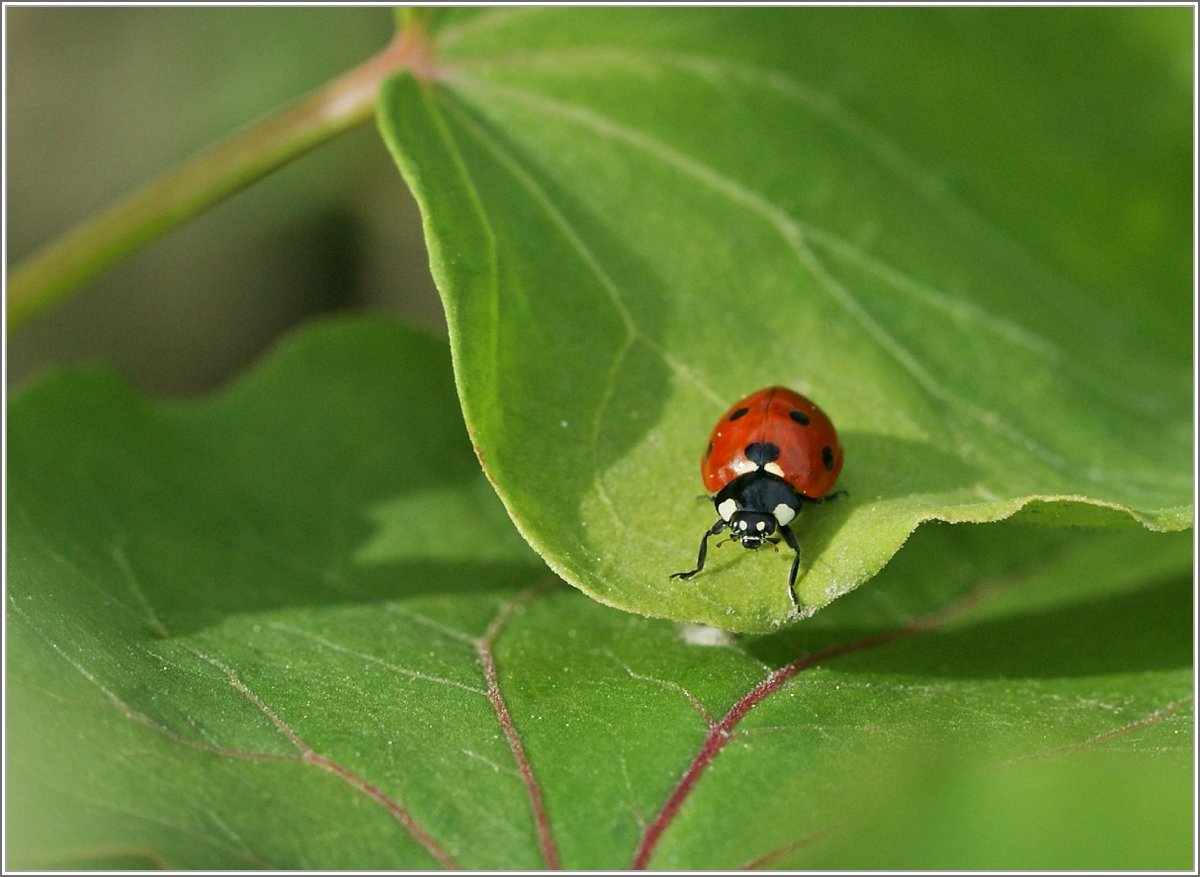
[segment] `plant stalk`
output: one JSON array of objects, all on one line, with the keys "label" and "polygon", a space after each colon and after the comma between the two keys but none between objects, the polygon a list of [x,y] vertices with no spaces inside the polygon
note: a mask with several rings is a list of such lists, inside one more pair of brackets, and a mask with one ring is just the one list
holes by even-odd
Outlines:
[{"label": "plant stalk", "polygon": [[8,274],[6,320],[9,335],[129,254],[295,158],[372,117],[379,85],[391,74],[405,68],[425,79],[432,75],[426,35],[414,19],[380,53],[297,102],[239,132],[190,159],[34,253]]}]

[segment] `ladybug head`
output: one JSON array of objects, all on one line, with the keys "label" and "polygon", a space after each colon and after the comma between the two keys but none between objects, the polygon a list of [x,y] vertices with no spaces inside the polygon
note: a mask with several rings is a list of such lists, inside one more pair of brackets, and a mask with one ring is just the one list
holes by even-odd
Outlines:
[{"label": "ladybug head", "polygon": [[776,531],[777,521],[774,513],[748,510],[739,510],[732,515],[729,521],[729,526],[732,539],[738,542],[746,549],[758,549],[766,542],[774,542],[778,540],[769,538]]},{"label": "ladybug head", "polygon": [[718,513],[730,532],[731,538],[747,549],[759,549],[767,542],[776,543],[780,537],[774,535],[780,528],[789,524],[799,510],[802,499],[796,490],[781,478],[757,469],[734,480],[713,498]]}]

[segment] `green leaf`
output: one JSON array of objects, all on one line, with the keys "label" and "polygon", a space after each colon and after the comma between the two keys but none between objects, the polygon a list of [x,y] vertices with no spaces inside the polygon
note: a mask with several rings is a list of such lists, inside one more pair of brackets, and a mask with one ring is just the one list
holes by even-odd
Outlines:
[{"label": "green leaf", "polygon": [[448,314],[458,390],[478,454],[518,528],[559,575],[603,603],[645,614],[762,633],[789,618],[786,553],[756,557],[726,547],[695,580],[669,580],[668,573],[690,568],[698,537],[716,516],[700,501],[696,464],[713,421],[734,400],[765,385],[784,383],[814,398],[835,420],[845,447],[844,502],[806,511],[798,525],[803,563],[798,590],[805,616],[873,577],[922,521],[988,522],[1016,515],[1049,523],[1181,529],[1192,522],[1190,174],[1190,14],[1183,10],[507,9],[450,15],[432,35],[437,57],[433,81],[397,78],[381,94],[380,127],[423,210],[433,269]]},{"label": "green leaf", "polygon": [[476,465],[459,418],[445,346],[420,334],[372,321],[340,321],[305,331],[225,393],[186,404],[152,403],[106,370],[52,375],[19,395],[9,408],[6,861],[11,868],[424,869],[453,864],[473,869],[674,867],[1188,868],[1192,849],[1191,546],[1187,535],[1020,526],[926,526],[871,585],[775,636],[742,637],[615,612],[556,582],[516,533]]}]

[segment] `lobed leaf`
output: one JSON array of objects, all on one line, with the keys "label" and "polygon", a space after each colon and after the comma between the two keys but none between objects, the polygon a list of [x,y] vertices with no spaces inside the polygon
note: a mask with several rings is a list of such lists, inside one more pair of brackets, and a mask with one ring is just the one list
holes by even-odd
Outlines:
[{"label": "lobed leaf", "polygon": [[311,327],[225,393],[189,404],[152,403],[106,370],[53,375],[18,395],[10,407],[7,632],[7,865],[18,868],[541,869],[825,867],[1185,869],[1192,851],[1191,546],[1187,536],[1022,527],[925,527],[877,580],[807,622],[771,636],[738,636],[615,612],[556,582],[515,531],[475,464],[458,413],[446,347],[420,333],[357,319]]}]

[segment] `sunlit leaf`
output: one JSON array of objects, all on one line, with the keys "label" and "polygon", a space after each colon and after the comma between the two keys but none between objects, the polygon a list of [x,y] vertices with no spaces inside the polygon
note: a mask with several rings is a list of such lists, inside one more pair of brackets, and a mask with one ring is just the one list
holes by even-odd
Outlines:
[{"label": "sunlit leaf", "polygon": [[1015,515],[1050,523],[1178,529],[1191,526],[1190,199],[1191,83],[1177,73],[1190,57],[1190,16],[1185,10],[519,9],[452,14],[433,24],[434,78],[397,77],[381,96],[381,129],[424,212],[432,265],[448,314],[459,395],[482,464],[522,533],[559,575],[602,602],[644,614],[762,633],[788,619],[787,554],[755,556],[728,547],[693,581],[667,578],[691,567],[700,535],[716,516],[699,494],[698,460],[712,423],[731,402],[762,386],[784,383],[811,396],[834,418],[845,446],[844,502],[804,512],[798,525],[803,561],[798,589],[805,616],[875,576],[923,520],[992,522]]}]

